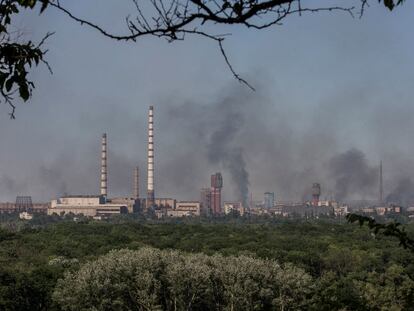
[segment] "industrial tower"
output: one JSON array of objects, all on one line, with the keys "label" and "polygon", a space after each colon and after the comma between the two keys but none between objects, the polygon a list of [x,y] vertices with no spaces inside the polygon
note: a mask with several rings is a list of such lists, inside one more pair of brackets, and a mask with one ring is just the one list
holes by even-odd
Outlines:
[{"label": "industrial tower", "polygon": [[146,206],[147,210],[153,207],[155,202],[154,183],[154,139],[153,116],[153,110],[154,110],[153,106],[149,106],[148,125],[148,168],[147,175],[148,173],[147,184],[147,195]]},{"label": "industrial tower", "polygon": [[211,210],[214,216],[215,215],[219,215],[222,213],[221,202],[221,190],[223,186],[223,181],[221,173],[217,173],[212,175],[211,176],[211,203],[210,201],[211,206]]},{"label": "industrial tower", "polygon": [[105,132],[102,136],[102,140],[101,145],[102,143],[101,160],[101,170],[100,189],[100,194],[105,198],[107,198],[107,135]]},{"label": "industrial tower", "polygon": [[319,204],[320,197],[321,193],[321,185],[318,183],[313,183],[312,188],[312,205],[314,206],[318,206]]}]

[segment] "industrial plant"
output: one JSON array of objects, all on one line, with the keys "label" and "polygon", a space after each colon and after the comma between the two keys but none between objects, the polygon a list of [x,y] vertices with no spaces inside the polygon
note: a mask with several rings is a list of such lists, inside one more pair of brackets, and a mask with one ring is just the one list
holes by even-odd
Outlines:
[{"label": "industrial plant", "polygon": [[157,198],[155,195],[155,182],[154,175],[155,164],[154,133],[154,107],[150,105],[148,113],[147,172],[147,194],[146,198],[140,198],[139,191],[139,185],[140,181],[139,168],[135,167],[133,174],[133,195],[130,197],[110,197],[108,190],[108,137],[106,133],[102,134],[101,145],[100,195],[81,195],[65,196],[52,200],[47,210],[47,215],[65,215],[69,214],[78,215],[82,215],[97,218],[107,217],[116,214],[141,213],[149,215],[154,215],[159,218],[166,217],[176,217],[210,215],[222,215],[221,198],[222,178],[220,173],[211,176],[211,188],[207,195],[209,203],[204,202],[204,206],[201,202],[195,201],[180,201],[170,198]]},{"label": "industrial plant", "polygon": [[[47,215],[80,215],[100,219],[114,215],[140,213],[154,218],[179,217],[220,217],[228,215],[238,216],[251,215],[265,215],[281,217],[298,217],[313,218],[322,216],[343,217],[350,211],[348,205],[331,200],[321,200],[322,188],[321,183],[315,182],[309,190],[310,200],[298,202],[283,202],[276,200],[275,193],[268,191],[264,192],[262,200],[253,201],[252,195],[249,203],[243,202],[247,200],[222,201],[223,177],[220,171],[210,175],[210,186],[201,188],[199,201],[178,201],[173,198],[156,197],[155,163],[154,118],[154,106],[149,106],[148,115],[147,152],[147,175],[146,194],[145,198],[140,197],[140,170],[137,165],[131,173],[131,185],[132,195],[128,197],[111,197],[108,187],[108,180],[110,167],[108,171],[108,136],[105,132],[101,138],[100,171],[100,193],[95,195],[67,195],[54,199],[50,203],[32,204],[31,197],[23,196],[18,196],[15,203],[0,203],[0,212],[20,212],[22,219],[29,219],[33,213],[47,213]],[[366,214],[376,214],[380,215],[401,213],[401,208],[397,206],[384,206],[383,198],[382,161],[381,161],[379,176],[379,199],[376,204],[362,207],[360,210]]]}]

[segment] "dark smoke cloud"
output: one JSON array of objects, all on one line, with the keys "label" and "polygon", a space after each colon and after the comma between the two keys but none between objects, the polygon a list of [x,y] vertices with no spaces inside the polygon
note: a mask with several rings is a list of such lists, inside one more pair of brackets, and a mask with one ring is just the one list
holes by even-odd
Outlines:
[{"label": "dark smoke cloud", "polygon": [[[165,104],[166,110],[160,109],[160,136],[168,136],[162,144],[173,141],[168,147],[163,147],[168,150],[169,160],[162,166],[161,182],[180,189],[185,193],[197,193],[201,187],[208,185],[208,175],[221,169],[224,177],[224,190],[227,195],[227,199],[240,200],[247,204],[250,184],[255,190],[255,198],[259,200],[265,191],[276,192],[277,200],[294,200],[309,199],[312,182],[320,182],[322,186],[322,197],[341,200],[358,199],[376,199],[378,191],[378,167],[372,164],[361,150],[353,148],[343,153],[337,153],[338,130],[337,111],[330,107],[309,120],[301,121],[300,115],[296,115],[283,103],[286,99],[280,97],[276,99],[268,96],[263,83],[263,88],[253,93],[241,88],[228,88],[215,98],[211,98],[202,104],[195,101],[188,101],[183,104],[181,98],[169,99]],[[230,194],[228,188],[234,188]]]},{"label": "dark smoke cloud", "polygon": [[[69,149],[59,155],[51,161],[32,167],[32,171],[27,171],[26,180],[24,181],[17,176],[3,175],[0,179],[0,194],[8,201],[13,201],[17,195],[31,195],[34,201],[48,201],[53,198],[64,195],[94,195],[99,194],[100,156],[100,137],[97,137],[96,142],[84,149],[79,155]],[[124,154],[116,151],[116,142],[110,142],[108,155],[109,167],[108,189],[111,196],[129,196],[132,194],[133,182],[133,168],[137,165],[138,161],[131,159]]]},{"label": "dark smoke cloud", "polygon": [[[267,93],[274,86],[267,82],[251,80],[257,86],[262,86],[254,93],[241,86],[227,87],[214,96],[194,98],[174,94],[162,99],[155,100],[155,169],[156,195],[162,197],[173,197],[180,200],[199,199],[199,189],[210,185],[210,175],[221,170],[224,180],[224,199],[246,201],[250,190],[258,201],[266,191],[275,192],[277,201],[296,201],[310,198],[311,183],[320,182],[322,187],[322,198],[334,198],[340,200],[368,199],[378,200],[378,165],[380,157],[385,161],[384,190],[391,189],[393,201],[409,201],[411,190],[406,181],[399,187],[394,186],[414,172],[414,164],[406,150],[399,150],[398,146],[409,146],[398,142],[401,126],[389,127],[385,132],[383,116],[373,114],[382,112],[372,103],[364,107],[366,115],[373,116],[374,121],[366,120],[361,124],[354,120],[353,127],[346,124],[360,108],[361,94],[370,94],[370,88],[359,91],[327,94],[315,111],[304,114],[291,103],[290,95],[284,98],[284,91]],[[0,194],[3,198],[14,199],[17,194],[32,195],[35,201],[48,200],[62,194],[99,194],[100,133],[107,130],[104,126],[99,132],[87,137],[81,143],[75,139],[69,142],[47,160],[30,163],[26,176],[15,176],[8,171],[0,181]],[[125,112],[116,114],[111,111],[106,118],[106,109],[90,116],[86,113],[82,116],[80,127],[86,130],[97,120],[105,119],[106,125],[117,119],[122,120],[108,130],[109,166],[108,186],[110,196],[128,196],[132,193],[133,168],[139,164],[141,174],[140,185],[141,194],[145,196],[146,168],[146,122],[147,106],[143,106],[139,116]],[[352,134],[374,135],[377,131],[381,131],[380,136],[386,138],[387,147],[384,152],[384,140],[379,140],[377,145],[367,139],[358,141]],[[396,125],[405,113],[385,111]],[[408,106],[401,110],[412,112]],[[372,128],[364,128],[373,123]]]},{"label": "dark smoke cloud", "polygon": [[341,201],[348,198],[358,196],[363,196],[371,197],[374,195],[375,187],[378,183],[378,168],[370,165],[364,153],[357,149],[351,149],[343,153],[335,156],[329,161],[329,172],[330,176],[334,181],[334,188],[335,198]]},{"label": "dark smoke cloud", "polygon": [[396,204],[404,206],[407,206],[414,203],[414,184],[412,180],[410,178],[406,177],[398,181],[397,185],[396,186],[392,191],[392,192],[387,195],[385,201],[390,204]]},{"label": "dark smoke cloud", "polygon": [[11,178],[13,177],[6,175],[4,175],[0,177],[0,185],[1,193],[13,193],[14,197],[9,195],[8,200],[9,201],[13,201],[16,195],[17,197],[17,194],[21,193],[22,190],[26,188],[27,185],[23,184],[25,183],[18,182],[15,178]]},{"label": "dark smoke cloud", "polygon": [[216,107],[220,113],[217,117],[216,124],[213,128],[207,144],[207,157],[210,163],[215,165],[219,164],[230,173],[232,183],[235,185],[235,194],[237,199],[242,201],[243,205],[247,207],[248,197],[249,177],[243,149],[239,144],[236,139],[245,123],[245,117],[239,103],[238,98],[227,97],[222,102],[218,103]]},{"label": "dark smoke cloud", "polygon": [[[161,117],[161,124],[179,125],[179,128],[170,129],[163,129],[167,132],[173,132],[185,142],[188,149],[181,145],[179,149],[185,149],[184,155],[175,152],[175,157],[182,157],[171,161],[174,166],[169,165],[167,171],[163,170],[162,178],[166,180],[166,175],[170,176],[170,181],[181,177],[179,184],[197,193],[201,187],[209,186],[209,175],[218,171],[223,170],[225,188],[233,188],[232,199],[239,200],[247,206],[249,187],[249,175],[247,170],[246,155],[244,148],[247,142],[243,137],[243,133],[246,126],[247,111],[249,100],[246,100],[245,93],[238,90],[233,90],[224,94],[215,101],[202,105],[195,103],[178,104],[169,106],[166,114]],[[195,181],[201,179],[194,176],[197,171],[206,180],[194,185]],[[189,167],[194,168],[190,175],[187,174]],[[226,181],[226,174],[231,179]],[[170,122],[163,122],[164,118]],[[200,166],[204,170],[199,170]]]}]

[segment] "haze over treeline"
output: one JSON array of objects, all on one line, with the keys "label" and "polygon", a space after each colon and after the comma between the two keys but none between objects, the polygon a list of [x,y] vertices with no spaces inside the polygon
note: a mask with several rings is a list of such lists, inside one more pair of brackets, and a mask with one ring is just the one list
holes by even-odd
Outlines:
[{"label": "haze over treeline", "polygon": [[[56,72],[51,76],[44,67],[35,73],[37,85],[32,102],[18,107],[16,121],[7,120],[7,106],[0,107],[0,138],[2,142],[0,181],[0,201],[13,200],[17,194],[32,195],[35,201],[46,200],[61,194],[98,193],[100,135],[107,131],[109,143],[109,191],[111,195],[126,195],[132,193],[132,170],[137,163],[141,169],[141,194],[145,189],[147,108],[151,104],[155,106],[156,176],[156,195],[165,197],[172,196],[181,199],[198,199],[200,188],[210,185],[209,175],[220,170],[224,178],[224,199],[247,199],[249,192],[258,200],[265,191],[274,191],[278,200],[300,200],[308,198],[312,182],[322,183],[322,195],[342,200],[378,198],[378,161],[383,160],[385,197],[392,201],[410,201],[413,190],[414,162],[411,158],[413,123],[412,91],[414,46],[411,39],[410,26],[411,3],[407,3],[395,16],[373,6],[360,21],[338,14],[324,14],[291,19],[284,26],[264,32],[237,31],[225,42],[234,65],[258,91],[252,92],[232,79],[215,47],[202,40],[196,39],[172,45],[159,41],[145,40],[137,44],[121,44],[105,39],[66,20],[54,11],[22,21],[29,36],[38,37],[46,30],[56,30],[57,35],[50,40],[48,59]],[[113,7],[112,15],[108,14],[108,1],[103,1],[99,19],[110,26],[114,16],[122,16],[123,5]]]}]

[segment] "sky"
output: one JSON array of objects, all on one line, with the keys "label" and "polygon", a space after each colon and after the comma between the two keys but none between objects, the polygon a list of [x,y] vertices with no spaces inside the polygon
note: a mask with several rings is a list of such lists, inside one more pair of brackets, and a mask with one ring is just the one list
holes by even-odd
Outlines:
[{"label": "sky", "polygon": [[[205,39],[190,36],[184,41],[170,43],[158,38],[143,38],[137,42],[116,42],[76,23],[50,7],[43,15],[28,11],[18,18],[15,25],[30,39],[38,40],[48,31],[56,32],[47,42],[47,59],[53,70],[53,75],[43,66],[34,69],[30,76],[37,86],[28,103],[18,103],[15,120],[9,120],[7,105],[0,105],[0,201],[14,201],[16,195],[31,195],[34,201],[46,201],[64,194],[96,194],[99,190],[100,137],[105,131],[108,135],[109,160],[109,196],[128,196],[132,194],[133,167],[139,165],[141,172],[141,194],[145,195],[146,144],[148,105],[155,106],[155,190],[158,197],[198,200],[200,188],[209,186],[210,174],[221,171],[224,177],[224,200],[244,200],[251,192],[255,200],[261,200],[265,191],[275,192],[276,200],[284,201],[308,199],[313,181],[321,183],[323,197],[345,200],[378,198],[378,166],[382,159],[384,167],[384,193],[398,200],[410,200],[414,189],[411,180],[414,174],[413,117],[414,45],[412,27],[414,3],[407,2],[392,13],[373,0],[361,19],[337,12],[290,16],[279,26],[259,31],[236,27],[219,27],[216,31],[233,33],[225,41],[225,48],[235,69],[256,88],[255,93],[234,79],[215,44]],[[124,16],[136,14],[131,1],[90,0],[77,2],[63,1],[74,13],[117,33],[125,33]]]}]

